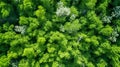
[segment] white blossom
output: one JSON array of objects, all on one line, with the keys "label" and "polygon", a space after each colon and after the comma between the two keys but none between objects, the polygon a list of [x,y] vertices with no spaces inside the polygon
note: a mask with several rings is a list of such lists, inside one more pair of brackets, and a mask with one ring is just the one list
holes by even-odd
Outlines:
[{"label": "white blossom", "polygon": [[57,9],[56,14],[58,16],[66,16],[70,15],[70,8],[65,7],[61,7]]},{"label": "white blossom", "polygon": [[113,12],[116,18],[119,17],[120,17],[120,6],[116,6],[114,9],[114,12]]},{"label": "white blossom", "polygon": [[56,13],[57,16],[66,16],[70,15],[70,8],[66,7],[64,7],[62,2],[60,2],[59,1],[58,6]]},{"label": "white blossom", "polygon": [[73,13],[70,17],[70,20],[74,20],[76,17]]},{"label": "white blossom", "polygon": [[60,31],[63,32],[65,32],[64,26],[62,24],[60,27]]},{"label": "white blossom", "polygon": [[117,37],[120,35],[116,32],[118,31],[114,31],[109,39],[110,40],[113,42],[116,42],[117,41]]},{"label": "white blossom", "polygon": [[19,33],[24,34],[26,30],[26,26],[15,26],[15,31],[17,32],[21,32]]},{"label": "white blossom", "polygon": [[112,34],[113,36],[118,37],[119,35],[117,31],[114,31]]},{"label": "white blossom", "polygon": [[111,14],[112,17],[115,17],[116,15],[113,11]]},{"label": "white blossom", "polygon": [[105,23],[111,23],[112,17],[110,16],[106,16],[104,17],[103,17],[102,21]]}]

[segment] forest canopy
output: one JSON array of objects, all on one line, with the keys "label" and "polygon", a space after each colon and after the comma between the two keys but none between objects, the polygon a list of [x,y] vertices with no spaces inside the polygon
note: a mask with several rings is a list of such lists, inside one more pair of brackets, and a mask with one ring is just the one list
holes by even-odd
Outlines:
[{"label": "forest canopy", "polygon": [[120,0],[0,0],[0,67],[120,67]]}]

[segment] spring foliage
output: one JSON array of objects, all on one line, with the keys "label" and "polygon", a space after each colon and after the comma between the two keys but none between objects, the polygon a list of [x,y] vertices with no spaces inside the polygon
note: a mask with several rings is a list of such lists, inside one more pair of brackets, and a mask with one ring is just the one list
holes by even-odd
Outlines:
[{"label": "spring foliage", "polygon": [[120,31],[120,1],[118,0],[0,0],[0,67],[120,67],[120,35],[119,37]]}]

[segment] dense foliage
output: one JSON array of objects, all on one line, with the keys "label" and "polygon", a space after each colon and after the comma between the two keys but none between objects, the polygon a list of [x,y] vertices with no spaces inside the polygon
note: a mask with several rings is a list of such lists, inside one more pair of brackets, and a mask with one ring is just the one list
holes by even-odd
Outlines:
[{"label": "dense foliage", "polygon": [[0,67],[120,67],[120,35],[119,37],[120,31],[120,0],[0,0]]}]

